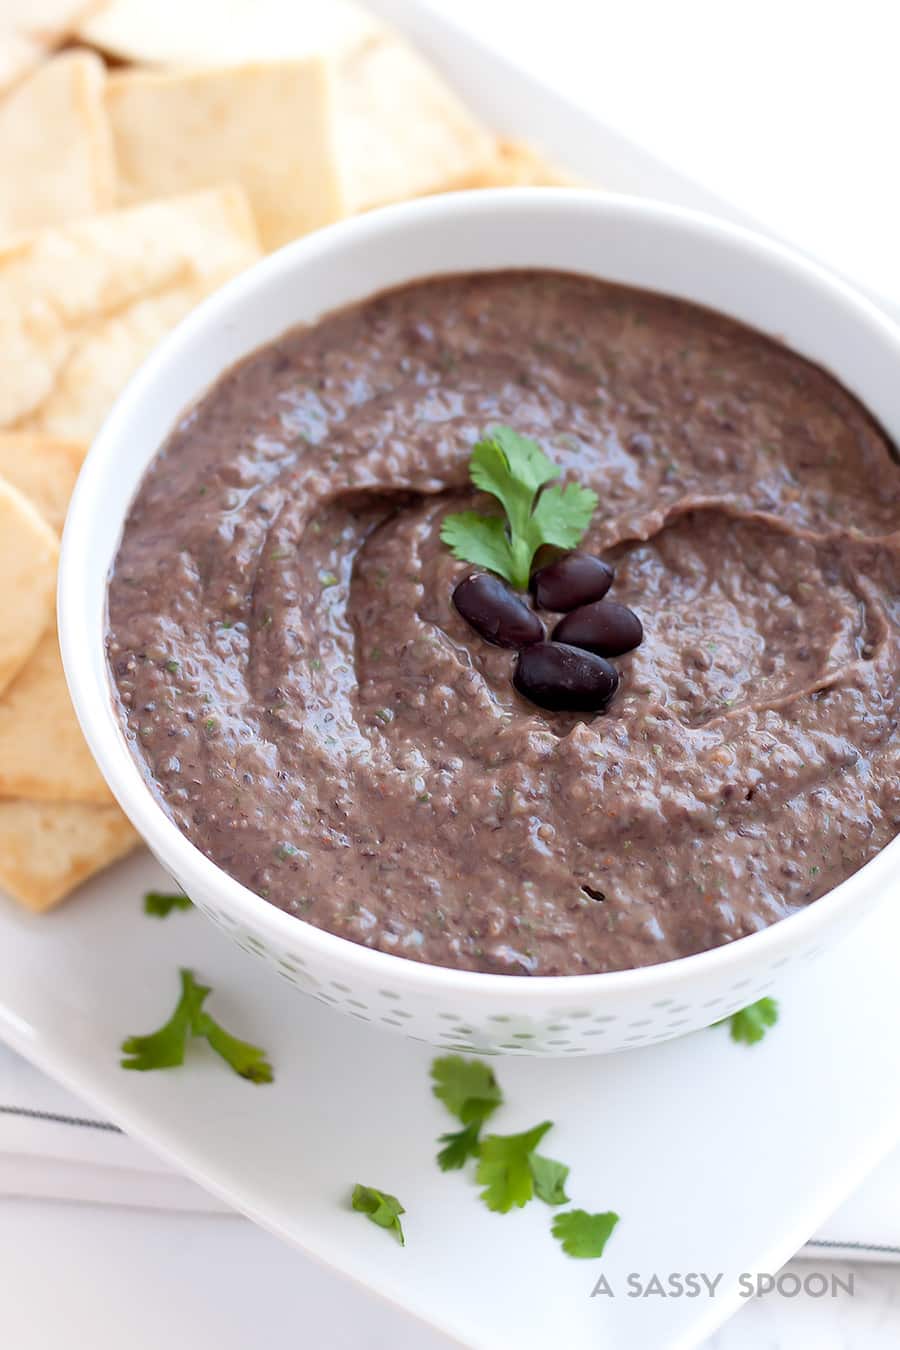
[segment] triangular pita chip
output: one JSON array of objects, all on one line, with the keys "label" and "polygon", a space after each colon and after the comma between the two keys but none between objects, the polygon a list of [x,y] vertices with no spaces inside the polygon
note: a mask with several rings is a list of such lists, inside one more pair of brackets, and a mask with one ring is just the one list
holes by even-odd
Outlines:
[{"label": "triangular pita chip", "polygon": [[285,60],[315,54],[343,55],[386,28],[379,19],[351,0],[257,0],[135,0],[111,0],[79,27],[80,38],[120,59],[144,65],[177,66],[211,66],[260,60]]},{"label": "triangular pita chip", "polygon": [[80,20],[86,19],[104,0],[0,0],[0,90],[16,82],[42,61],[46,55],[69,35]]},{"label": "triangular pita chip", "polygon": [[70,497],[88,446],[81,442],[55,439],[39,435],[0,432],[0,478],[10,483],[26,497],[56,532],[61,534]]},{"label": "triangular pita chip", "polygon": [[546,159],[538,149],[525,141],[500,138],[496,142],[490,160],[463,186],[474,188],[513,186],[574,186],[585,185],[576,176],[558,167]]},{"label": "triangular pita chip", "polygon": [[0,697],[28,662],[43,634],[53,620],[57,565],[59,549],[57,536],[30,501],[12,485],[0,479]]},{"label": "triangular pita chip", "polygon": [[111,134],[104,104],[105,68],[97,54],[75,50],[61,55],[42,65],[0,103],[0,185],[0,236],[12,235],[111,209],[114,204],[115,180]]},{"label": "triangular pita chip", "polygon": [[0,802],[0,888],[28,909],[37,912],[48,909],[96,872],[125,855],[140,843],[139,837],[117,806],[93,806],[74,803],[52,803],[12,800]]},{"label": "triangular pita chip", "polygon": [[61,661],[55,627],[50,627],[25,666],[0,699],[0,797],[25,797],[38,800],[84,802],[104,805],[113,799],[86,745],[71,704]]},{"label": "triangular pita chip", "polygon": [[336,157],[330,67],[319,57],[177,72],[128,71],[109,77],[106,105],[112,129],[118,173],[118,198],[124,204],[201,189],[226,181],[239,182],[246,190],[264,247],[270,250],[341,216],[343,207]]},{"label": "triangular pita chip", "polygon": [[[491,162],[495,143],[428,62],[384,22],[345,0],[196,0],[187,9],[181,0],[114,0],[79,29],[83,39],[126,60],[164,66],[217,66],[227,63],[285,60],[314,53],[330,60],[335,72],[335,131],[346,212],[351,213],[389,202],[463,186]],[[283,146],[283,128],[272,124],[271,142]]]},{"label": "triangular pita chip", "polygon": [[245,194],[235,185],[184,197],[167,199],[42,231],[0,252],[0,426],[90,441],[125,382],[157,342],[208,293],[260,256],[257,236]]},{"label": "triangular pita chip", "polygon": [[389,35],[368,43],[339,62],[336,94],[338,149],[348,209],[353,212],[404,199],[463,186],[488,165],[494,152],[494,141],[428,63],[406,43]]}]

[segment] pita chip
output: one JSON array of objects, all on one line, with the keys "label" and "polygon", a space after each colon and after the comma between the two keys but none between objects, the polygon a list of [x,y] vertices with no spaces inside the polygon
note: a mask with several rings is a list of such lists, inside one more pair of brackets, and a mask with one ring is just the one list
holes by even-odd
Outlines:
[{"label": "pita chip", "polygon": [[86,18],[103,4],[103,0],[4,0],[0,13],[0,26],[12,28],[48,45],[60,42],[70,33],[78,22]]},{"label": "pita chip", "polygon": [[81,39],[119,59],[143,65],[172,66],[214,66],[266,60],[282,61],[321,53],[339,57],[386,30],[384,23],[351,0],[219,0],[115,0],[111,0],[82,23],[78,31]]},{"label": "pita chip", "polygon": [[240,183],[246,191],[264,246],[268,251],[341,216],[343,207],[333,131],[330,67],[317,56],[284,62],[261,62],[221,68],[171,72],[129,71],[109,77],[106,104],[115,147],[119,200],[124,204],[205,188],[228,180]]},{"label": "pita chip", "polygon": [[83,442],[55,439],[46,436],[0,432],[0,476],[22,493],[56,532],[61,535],[69,502],[79,470],[88,448]]},{"label": "pita chip", "polygon": [[53,621],[56,576],[59,548],[57,536],[28,499],[9,483],[0,480],[0,623],[0,696],[29,661],[44,632]]},{"label": "pita chip", "polygon": [[116,805],[94,806],[72,803],[52,803],[12,800],[0,802],[0,888],[28,909],[37,912],[49,909],[90,876],[128,853],[140,843],[139,837]]},{"label": "pita chip", "polygon": [[0,0],[0,91],[14,83],[35,67],[72,32],[76,24],[85,18],[101,4],[104,0]]},{"label": "pita chip", "polygon": [[[144,64],[179,67],[203,67],[250,62],[275,62],[316,55],[333,67],[335,86],[335,132],[346,213],[462,185],[491,162],[495,143],[431,66],[389,26],[348,0],[295,0],[287,6],[283,0],[194,0],[188,9],[180,0],[113,0],[79,28],[81,38],[120,58]],[[268,139],[284,146],[280,126],[270,122]]]},{"label": "pita chip", "polygon": [[464,186],[475,188],[514,186],[578,186],[584,184],[576,176],[556,166],[546,159],[537,148],[525,141],[501,138],[496,141],[490,160]]},{"label": "pita chip", "polygon": [[113,800],[84,740],[69,698],[55,628],[50,626],[31,657],[0,699],[0,797],[107,804]]},{"label": "pita chip", "polygon": [[16,31],[0,27],[0,91],[15,83],[37,65],[44,55],[44,47]]},{"label": "pita chip", "polygon": [[111,135],[104,103],[105,68],[95,53],[74,51],[63,54],[42,65],[0,103],[0,183],[8,186],[0,191],[0,235],[12,235],[111,209],[114,204],[115,180]]},{"label": "pita chip", "polygon": [[45,229],[0,251],[0,348],[5,356],[0,369],[0,426],[89,442],[122,386],[160,338],[206,295],[259,256],[258,237],[246,197],[238,186],[227,186],[185,197],[173,198]]},{"label": "pita chip", "polygon": [[354,213],[387,203],[464,186],[490,163],[495,143],[431,66],[403,41],[388,34],[369,43],[339,61],[337,75],[337,140],[347,208]]}]

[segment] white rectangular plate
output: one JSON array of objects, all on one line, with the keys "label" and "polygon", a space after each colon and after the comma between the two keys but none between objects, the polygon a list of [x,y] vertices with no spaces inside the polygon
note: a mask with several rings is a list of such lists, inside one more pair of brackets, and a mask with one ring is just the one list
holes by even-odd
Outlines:
[{"label": "white rectangular plate", "polygon": [[[554,1119],[545,1151],[571,1164],[570,1195],[579,1208],[618,1210],[623,1219],[601,1263],[566,1259],[549,1234],[551,1211],[539,1202],[506,1217],[486,1212],[469,1175],[441,1174],[434,1163],[435,1136],[452,1124],[429,1094],[429,1050],[347,1019],[301,998],[193,913],[159,922],[140,914],[140,894],[163,879],[151,859],[139,856],[84,887],[78,898],[55,914],[35,919],[0,898],[0,1036],[197,1180],[269,1229],[471,1346],[544,1348],[551,1339],[570,1350],[611,1344],[622,1350],[695,1345],[740,1304],[738,1274],[776,1271],[879,1160],[900,1134],[900,1040],[893,992],[900,917],[887,906],[839,950],[795,975],[782,996],[782,1022],[760,1047],[732,1045],[724,1028],[630,1054],[581,1062],[499,1061],[496,1067],[508,1100],[496,1123],[503,1133]],[[534,137],[573,168],[605,186],[736,214],[446,24],[403,0],[383,0],[375,6],[409,28],[481,111],[505,131]],[[179,965],[191,966],[215,988],[209,1006],[230,1029],[267,1047],[276,1067],[276,1083],[258,1088],[239,1080],[201,1048],[181,1070],[139,1076],[118,1068],[118,1044],[125,1035],[159,1026],[175,1001]],[[356,1179],[394,1191],[406,1205],[406,1249],[346,1208],[347,1191]],[[627,1279],[693,1271],[723,1276],[714,1299],[631,1298]],[[614,1295],[590,1297],[601,1271]]]},{"label": "white rectangular plate", "polygon": [[[495,1127],[511,1132],[551,1118],[545,1151],[571,1165],[569,1192],[576,1207],[617,1210],[623,1218],[600,1263],[565,1258],[550,1235],[551,1212],[541,1201],[503,1217],[486,1211],[469,1174],[441,1174],[434,1162],[436,1136],[453,1123],[429,1092],[430,1050],[305,1000],[193,912],[158,921],[141,914],[141,892],[167,882],[155,863],[143,855],[113,869],[57,913],[35,918],[0,900],[0,1036],[211,1190],[276,1233],[472,1346],[546,1349],[549,1332],[569,1350],[606,1345],[628,1350],[695,1344],[738,1304],[737,1275],[777,1270],[889,1148],[900,1131],[900,1037],[884,1033],[896,1025],[895,969],[900,937],[900,912],[887,905],[839,949],[797,973],[781,995],[782,1021],[760,1046],[734,1045],[724,1027],[628,1054],[576,1061],[498,1060],[495,1066],[507,1099]],[[187,964],[215,988],[209,1006],[230,1030],[266,1047],[277,1071],[274,1084],[253,1087],[199,1046],[182,1069],[141,1075],[118,1067],[120,1039],[161,1025],[175,1002],[178,966]],[[345,1207],[350,1186],[357,1179],[391,1191],[406,1204],[406,1248]],[[714,1299],[630,1298],[627,1277],[692,1271],[724,1275]],[[616,1295],[590,1297],[601,1271]]]}]

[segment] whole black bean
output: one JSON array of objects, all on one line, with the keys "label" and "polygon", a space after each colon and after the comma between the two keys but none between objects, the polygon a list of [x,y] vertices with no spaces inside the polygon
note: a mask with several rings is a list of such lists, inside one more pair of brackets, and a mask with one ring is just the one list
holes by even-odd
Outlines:
[{"label": "whole black bean", "polygon": [[613,601],[603,600],[577,608],[566,615],[556,626],[552,635],[554,641],[570,644],[605,657],[612,657],[624,654],[638,646],[643,638],[643,629],[640,619],[630,608]]},{"label": "whole black bean", "polygon": [[513,680],[516,689],[526,698],[543,708],[565,711],[597,711],[603,709],[615,694],[620,679],[615,667],[601,657],[572,646],[553,642],[542,642],[528,647],[519,653]]},{"label": "whole black bean", "polygon": [[569,611],[589,602],[602,599],[614,581],[614,569],[600,558],[579,552],[571,552],[535,572],[531,578],[530,587],[538,605],[543,608],[556,611]]},{"label": "whole black bean", "polygon": [[486,641],[502,647],[517,648],[541,641],[545,635],[544,626],[539,618],[520,597],[495,576],[485,573],[472,575],[458,584],[453,593],[453,601],[460,614]]}]

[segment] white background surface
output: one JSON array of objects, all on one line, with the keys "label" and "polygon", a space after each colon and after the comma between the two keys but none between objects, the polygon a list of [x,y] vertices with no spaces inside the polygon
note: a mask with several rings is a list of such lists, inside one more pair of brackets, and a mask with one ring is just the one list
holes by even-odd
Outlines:
[{"label": "white background surface", "polygon": [[682,0],[426,0],[432,5],[679,169],[870,288],[900,299],[900,182],[897,159],[900,106],[897,95],[897,54],[900,37],[900,6],[890,0]]},{"label": "white background surface", "polygon": [[[712,0],[556,0],[549,6],[502,0],[432,0],[671,162],[872,288],[900,295],[900,191],[897,178],[896,7],[887,0],[859,0],[853,5],[793,0],[717,3]],[[306,1345],[327,1350],[436,1350],[450,1344],[235,1218],[176,1216],[22,1201],[0,1201],[0,1342],[12,1350],[91,1346],[95,1350],[243,1350],[259,1344],[270,1350]],[[771,1298],[748,1307],[710,1343],[717,1350],[884,1350],[900,1343],[900,1268],[856,1267],[856,1297],[820,1302]]]},{"label": "white background surface", "polygon": [[[303,1258],[243,1219],[165,1215],[40,1202],[0,1201],[0,1339],[8,1350],[214,1350],[450,1350],[454,1344]],[[709,1342],[709,1350],[896,1350],[900,1325],[900,1270],[856,1266],[856,1296],[826,1301],[767,1299],[749,1305]],[[849,1267],[829,1264],[826,1268],[845,1275]],[[553,1346],[552,1327],[547,1327],[547,1347]]]}]

